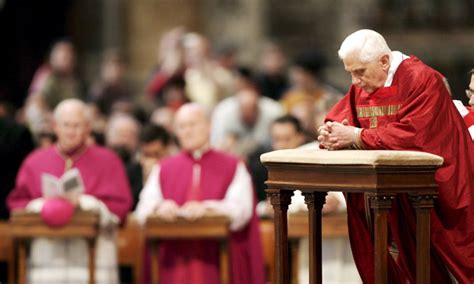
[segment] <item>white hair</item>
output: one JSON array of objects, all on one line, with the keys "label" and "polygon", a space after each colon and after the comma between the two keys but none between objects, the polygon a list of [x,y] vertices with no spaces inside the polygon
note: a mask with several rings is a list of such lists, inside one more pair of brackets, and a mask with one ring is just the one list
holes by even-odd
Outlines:
[{"label": "white hair", "polygon": [[116,134],[117,129],[124,127],[129,129],[135,132],[138,137],[141,127],[140,123],[131,115],[126,113],[122,113],[118,112],[120,113],[115,113],[109,118],[105,134],[107,140],[111,138]]},{"label": "white hair", "polygon": [[189,102],[191,103],[187,103],[181,106],[176,113],[175,117],[177,117],[181,115],[183,113],[191,111],[192,112],[196,112],[202,114],[206,120],[210,120],[211,116],[211,111],[205,106],[201,104],[194,102]]},{"label": "white hair", "polygon": [[355,32],[346,37],[342,43],[338,52],[339,58],[344,61],[348,56],[358,56],[359,60],[365,63],[377,60],[384,55],[388,55],[391,59],[391,51],[382,35],[372,30],[367,29],[363,29]]},{"label": "white hair", "polygon": [[76,109],[82,112],[84,119],[86,124],[89,125],[91,124],[91,118],[87,110],[87,105],[81,100],[75,98],[71,98],[69,99],[65,99],[60,102],[55,108],[53,113],[53,117],[56,122],[60,120],[62,116],[65,112],[67,113],[71,111],[71,109]]}]

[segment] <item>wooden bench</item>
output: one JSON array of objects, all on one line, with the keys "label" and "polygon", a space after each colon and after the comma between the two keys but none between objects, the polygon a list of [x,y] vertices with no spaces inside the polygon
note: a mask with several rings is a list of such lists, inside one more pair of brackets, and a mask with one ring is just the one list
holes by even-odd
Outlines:
[{"label": "wooden bench", "polygon": [[133,271],[133,280],[135,284],[139,284],[142,283],[143,265],[142,266],[143,261],[144,245],[142,228],[140,224],[135,219],[130,213],[125,224],[125,225],[118,230],[117,244],[118,258],[118,262],[120,266],[128,266],[132,267]]},{"label": "wooden bench", "polygon": [[150,244],[152,256],[152,280],[154,284],[159,283],[159,269],[158,252],[159,242],[163,240],[186,240],[209,239],[219,240],[220,244],[220,283],[225,284],[229,283],[228,252],[227,242],[229,237],[229,226],[230,222],[228,218],[221,216],[206,216],[194,221],[189,221],[179,217],[176,221],[170,222],[161,219],[161,218],[152,216],[147,219],[144,230],[144,237],[146,242]]},{"label": "wooden bench", "polygon": [[[291,283],[298,283],[298,273],[300,264],[298,260],[298,254],[300,246],[300,241],[304,238],[309,237],[308,222],[308,212],[298,212],[293,214],[288,214],[288,239],[291,246],[291,258],[292,262],[291,271]],[[267,283],[275,283],[275,267],[274,228],[274,222],[273,218],[264,218],[260,220],[260,229],[265,266],[267,278]],[[322,215],[322,238],[348,238],[347,217],[346,212],[334,213]]]},{"label": "wooden bench", "polygon": [[10,219],[10,231],[12,239],[14,243],[15,253],[17,252],[18,274],[18,283],[22,284],[26,283],[26,271],[27,243],[33,239],[41,237],[62,239],[67,238],[83,238],[87,240],[89,248],[89,283],[95,283],[95,242],[98,234],[99,222],[99,216],[95,213],[83,211],[77,211],[73,216],[70,222],[65,226],[58,228],[52,228],[46,225],[39,214],[26,212],[21,210],[12,212]]},{"label": "wooden bench", "polygon": [[15,283],[14,270],[14,260],[13,241],[12,241],[9,223],[5,221],[0,221],[0,262],[5,262],[8,266],[8,276],[7,274],[8,283]]}]

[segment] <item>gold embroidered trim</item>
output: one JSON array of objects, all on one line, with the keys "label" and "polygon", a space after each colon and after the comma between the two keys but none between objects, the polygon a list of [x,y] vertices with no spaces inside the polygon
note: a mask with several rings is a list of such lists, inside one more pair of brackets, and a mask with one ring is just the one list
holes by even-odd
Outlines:
[{"label": "gold embroidered trim", "polygon": [[377,117],[370,117],[370,128],[377,128]]},{"label": "gold embroidered trim", "polygon": [[370,118],[370,128],[377,128],[377,117],[390,115],[394,115],[400,109],[401,105],[386,105],[384,106],[380,106],[360,107],[356,108],[357,110],[357,116],[360,118]]},{"label": "gold embroidered trim", "polygon": [[355,142],[352,146],[353,149],[357,149],[360,150],[364,149],[364,146],[361,138],[361,134],[363,130],[364,129],[359,128],[355,128],[356,141]]},{"label": "gold embroidered trim", "polygon": [[389,115],[393,115],[400,109],[401,105],[386,105],[384,106],[378,106],[362,107],[358,107],[357,110],[357,114],[359,118],[374,117],[384,116]]}]

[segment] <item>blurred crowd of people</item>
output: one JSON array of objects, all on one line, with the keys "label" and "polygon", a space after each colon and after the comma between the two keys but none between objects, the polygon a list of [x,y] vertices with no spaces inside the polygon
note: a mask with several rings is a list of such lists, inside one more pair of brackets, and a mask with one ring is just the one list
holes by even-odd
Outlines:
[{"label": "blurred crowd of people", "polygon": [[[156,179],[156,165],[163,159],[188,149],[176,133],[175,116],[183,105],[195,103],[204,109],[195,113],[205,113],[209,123],[209,136],[202,139],[203,145],[207,145],[207,138],[211,148],[236,157],[249,173],[254,198],[248,199],[243,203],[255,204],[260,201],[258,215],[268,216],[272,211],[265,197],[266,172],[259,160],[260,154],[272,150],[292,148],[308,143],[315,144],[317,126],[322,124],[325,114],[343,95],[323,80],[322,73],[326,65],[325,57],[316,50],[302,51],[293,58],[289,58],[283,49],[275,43],[269,42],[264,45],[255,66],[243,66],[238,61],[239,50],[231,45],[217,50],[204,35],[188,31],[182,27],[175,27],[162,36],[157,54],[156,65],[138,92],[129,81],[126,58],[120,49],[112,48],[104,51],[97,79],[88,85],[78,73],[78,63],[80,59],[73,43],[67,39],[54,42],[46,61],[37,70],[31,82],[24,105],[21,109],[13,110],[8,107],[8,102],[3,102],[0,108],[2,127],[9,134],[3,143],[10,148],[2,147],[4,157],[10,161],[2,193],[1,219],[8,219],[7,203],[12,208],[21,207],[41,209],[44,204],[39,205],[37,198],[41,199],[41,190],[33,190],[14,180],[19,168],[25,177],[31,174],[23,161],[34,149],[45,150],[56,144],[61,155],[68,157],[69,153],[61,153],[60,146],[67,140],[76,140],[79,154],[72,152],[72,163],[77,167],[75,157],[84,151],[79,137],[73,137],[73,130],[87,135],[85,144],[91,149],[107,148],[119,156],[125,168],[132,199],[129,210],[133,212],[139,203],[149,176]],[[95,203],[96,207],[108,207],[107,198],[99,194]],[[255,229],[254,212],[249,216],[235,222],[249,223]],[[58,123],[66,117],[78,125],[63,123],[64,130],[58,133]],[[246,179],[239,165],[238,171],[228,174]],[[63,102],[61,118],[54,114]],[[84,119],[90,122],[90,131],[83,127]],[[113,216],[118,208],[108,208]],[[51,158],[46,158],[45,164],[51,164]],[[73,115],[73,111],[81,114],[80,118]],[[55,154],[48,149],[46,156]],[[120,210],[127,210],[125,202]],[[216,159],[228,160],[218,155]],[[74,201],[80,206],[84,201]],[[123,214],[117,217],[123,221]],[[90,148],[96,144],[100,148]],[[251,272],[255,276],[261,272]],[[42,156],[34,153],[33,157]],[[8,200],[7,195],[13,190]]]},{"label": "blurred crowd of people", "polygon": [[[153,163],[162,158],[177,152],[180,148],[174,134],[173,123],[174,115],[183,103],[195,102],[206,107],[211,113],[211,146],[236,155],[247,162],[258,154],[272,149],[270,132],[272,123],[287,113],[299,121],[304,139],[302,144],[314,141],[316,126],[322,124],[325,114],[342,95],[334,88],[322,80],[321,75],[327,61],[322,54],[313,50],[303,51],[290,60],[279,45],[270,42],[264,45],[257,65],[252,68],[239,65],[237,48],[230,46],[216,50],[204,35],[188,31],[182,27],[176,27],[163,34],[157,53],[157,62],[143,89],[143,94],[132,89],[127,77],[127,62],[122,52],[116,48],[104,51],[97,80],[87,86],[79,76],[77,70],[78,57],[73,43],[67,40],[61,40],[53,44],[47,61],[38,68],[32,80],[24,107],[16,113],[15,120],[30,129],[36,147],[51,146],[56,140],[53,129],[52,111],[64,99],[77,98],[86,102],[92,123],[90,142],[104,145],[116,151],[125,163],[135,198],[140,191]],[[264,195],[260,177],[254,177],[258,198],[263,201]]]}]

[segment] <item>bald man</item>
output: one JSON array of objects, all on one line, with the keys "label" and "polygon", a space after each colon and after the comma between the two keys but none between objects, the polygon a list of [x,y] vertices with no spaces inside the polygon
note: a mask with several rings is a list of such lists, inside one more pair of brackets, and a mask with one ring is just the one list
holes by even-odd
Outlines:
[{"label": "bald man", "polygon": [[[68,99],[61,102],[54,111],[54,130],[57,136],[57,143],[53,146],[35,151],[25,159],[18,173],[15,187],[7,199],[7,204],[10,210],[23,209],[33,212],[40,212],[54,210],[51,206],[53,197],[43,195],[43,184],[46,174],[59,178],[66,172],[77,171],[83,184],[82,193],[64,197],[72,206],[84,210],[91,210],[99,213],[101,222],[101,231],[96,243],[96,283],[118,283],[118,279],[115,237],[115,227],[124,219],[131,205],[131,194],[124,167],[118,156],[111,151],[102,147],[94,145],[88,145],[86,141],[90,133],[90,123],[87,116],[86,106],[82,101],[75,99]],[[31,247],[28,274],[28,283],[88,283],[88,265],[87,242],[82,239],[54,240],[42,238],[33,240]],[[59,215],[64,213],[59,211],[53,214]]]},{"label": "bald man", "polygon": [[[208,116],[204,108],[196,104],[186,104],[180,108],[175,118],[176,134],[182,148],[182,153],[164,160],[153,168],[149,178],[143,190],[135,214],[142,224],[150,214],[156,214],[171,221],[181,217],[191,220],[201,217],[209,211],[227,216],[230,220],[231,239],[230,244],[230,275],[231,283],[264,283],[262,254],[260,244],[257,220],[254,213],[254,201],[251,178],[244,164],[235,157],[213,150],[209,145],[210,124]],[[219,247],[217,241],[164,241],[160,247],[160,283],[204,283],[215,284],[219,283]]]}]

